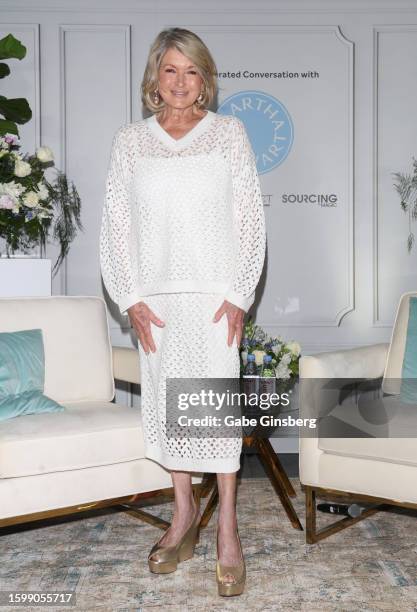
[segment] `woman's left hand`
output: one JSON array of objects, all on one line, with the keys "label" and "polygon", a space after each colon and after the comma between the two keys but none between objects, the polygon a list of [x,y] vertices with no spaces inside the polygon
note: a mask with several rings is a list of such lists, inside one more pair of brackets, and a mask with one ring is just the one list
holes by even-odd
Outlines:
[{"label": "woman's left hand", "polygon": [[233,342],[234,336],[236,336],[236,341],[238,348],[240,345],[245,311],[224,299],[222,304],[216,312],[213,319],[213,322],[218,322],[225,312],[228,320],[228,345],[231,346]]}]

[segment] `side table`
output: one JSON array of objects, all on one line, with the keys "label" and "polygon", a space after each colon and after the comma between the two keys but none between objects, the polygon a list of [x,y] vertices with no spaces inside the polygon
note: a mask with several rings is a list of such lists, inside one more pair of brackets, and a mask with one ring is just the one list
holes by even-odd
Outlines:
[{"label": "side table", "polygon": [[[290,497],[295,497],[296,493],[281,463],[268,438],[257,437],[254,431],[251,435],[243,437],[243,447],[249,447],[255,450],[274,489],[292,525],[296,529],[303,530],[301,523],[291,501]],[[216,474],[211,473],[204,475],[203,481],[200,486],[200,497],[206,497],[210,494],[209,498],[201,518],[200,525],[203,528],[207,526],[219,500]]]}]

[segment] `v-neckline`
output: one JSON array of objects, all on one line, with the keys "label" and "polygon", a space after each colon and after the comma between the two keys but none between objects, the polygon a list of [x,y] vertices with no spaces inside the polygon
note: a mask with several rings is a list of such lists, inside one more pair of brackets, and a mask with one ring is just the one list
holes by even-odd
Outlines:
[{"label": "v-neckline", "polygon": [[159,123],[155,114],[151,115],[147,120],[150,127],[155,135],[166,144],[174,148],[181,148],[187,145],[203,131],[212,121],[217,114],[207,109],[206,111],[206,115],[192,128],[183,136],[178,139],[176,139],[169,134]]}]

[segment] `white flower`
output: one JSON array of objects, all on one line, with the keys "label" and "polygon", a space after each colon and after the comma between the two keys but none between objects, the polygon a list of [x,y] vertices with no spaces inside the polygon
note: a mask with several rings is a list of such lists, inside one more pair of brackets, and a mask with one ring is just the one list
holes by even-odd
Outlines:
[{"label": "white flower", "polygon": [[275,355],[278,355],[282,347],[282,345],[278,343],[277,344],[273,344],[271,348]]},{"label": "white flower", "polygon": [[32,208],[37,206],[39,202],[39,197],[37,193],[33,191],[28,191],[24,196],[23,201],[25,205]]},{"label": "white flower", "polygon": [[292,354],[296,356],[298,356],[299,355],[301,351],[301,347],[299,343],[295,342],[291,342],[286,344],[286,348],[291,351]]},{"label": "white flower", "polygon": [[242,351],[241,354],[243,365],[246,366],[247,364],[247,358],[248,352],[246,351]]},{"label": "white flower", "polygon": [[3,146],[3,142],[7,147],[10,146],[15,146],[20,144],[20,142],[19,138],[16,134],[6,133],[2,138],[2,144]]},{"label": "white flower", "polygon": [[46,163],[52,161],[54,159],[52,150],[47,146],[42,146],[37,149],[36,153],[37,157],[41,162]]},{"label": "white flower", "polygon": [[266,353],[265,351],[259,350],[254,350],[253,353],[255,356],[255,364],[259,366],[263,364],[263,357]]},{"label": "white flower", "polygon": [[0,183],[0,194],[6,194],[11,196],[15,198],[17,198],[25,191],[25,187],[20,184],[15,182],[16,181],[9,181],[11,182],[4,183]]},{"label": "white flower", "polygon": [[290,353],[284,353],[284,354],[281,359],[280,362],[285,365],[289,365],[291,362],[292,358],[292,354]]},{"label": "white flower", "polygon": [[3,209],[14,210],[16,206],[18,203],[16,199],[12,196],[8,194],[1,194],[0,197],[0,209]]},{"label": "white flower", "polygon": [[44,183],[40,182],[37,185],[39,198],[42,200],[46,200],[47,199],[49,195],[48,190],[45,185]]},{"label": "white flower", "polygon": [[0,137],[0,149],[2,149],[8,151],[11,146],[15,146],[20,144],[19,138],[18,136],[14,134],[6,133],[6,134]]},{"label": "white flower", "polygon": [[14,174],[19,177],[23,177],[28,176],[31,172],[31,167],[29,163],[24,161],[18,160],[17,160],[15,164]]},{"label": "white flower", "polygon": [[284,364],[283,365],[281,361],[275,369],[276,378],[282,379],[286,379],[290,378],[291,374],[291,370]]}]

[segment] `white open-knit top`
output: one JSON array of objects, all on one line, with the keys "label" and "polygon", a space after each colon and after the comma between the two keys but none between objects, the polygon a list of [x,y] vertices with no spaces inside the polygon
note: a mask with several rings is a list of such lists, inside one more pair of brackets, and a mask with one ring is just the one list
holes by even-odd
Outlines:
[{"label": "white open-knit top", "polygon": [[255,291],[263,267],[266,241],[265,222],[260,186],[254,154],[243,123],[239,118],[207,111],[206,115],[181,139],[174,139],[158,122],[155,115],[119,128],[113,137],[100,235],[100,262],[103,281],[111,299],[117,303],[122,314],[132,305],[152,294],[179,292],[223,293],[225,299],[247,311],[254,301]]}]

